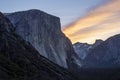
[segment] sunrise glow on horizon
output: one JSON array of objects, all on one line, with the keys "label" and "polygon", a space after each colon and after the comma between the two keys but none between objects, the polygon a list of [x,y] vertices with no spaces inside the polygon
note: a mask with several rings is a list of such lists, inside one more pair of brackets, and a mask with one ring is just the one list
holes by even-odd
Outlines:
[{"label": "sunrise glow on horizon", "polygon": [[65,34],[72,42],[73,43],[79,42],[92,44],[93,43],[94,43],[96,39],[100,39],[105,40],[111,36],[115,35],[120,33],[120,0],[73,0],[59,0],[61,1],[53,0],[54,1],[46,0],[37,0],[39,1],[31,0],[18,0],[20,1],[14,0],[2,0],[0,4],[0,11],[4,13],[9,13],[18,11],[22,11],[32,9],[37,9],[45,12],[52,15],[59,17],[61,22],[60,21],[62,30]]},{"label": "sunrise glow on horizon", "polygon": [[102,5],[90,10],[85,16],[79,19],[75,22],[70,25],[69,25],[64,28],[63,27],[63,31],[66,35],[72,42],[73,43],[80,42],[84,42],[82,43],[86,42],[90,44],[94,43],[96,39],[100,39],[104,40],[111,36],[116,35],[114,34],[119,34],[120,32],[120,0],[111,0],[107,3],[103,4]]}]

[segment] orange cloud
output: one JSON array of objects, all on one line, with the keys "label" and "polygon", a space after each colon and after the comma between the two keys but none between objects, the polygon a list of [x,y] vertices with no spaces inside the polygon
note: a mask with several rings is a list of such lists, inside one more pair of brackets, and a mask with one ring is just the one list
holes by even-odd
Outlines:
[{"label": "orange cloud", "polygon": [[120,0],[111,0],[111,1],[94,9],[95,10],[92,10],[85,16],[81,18],[75,22],[70,25],[66,26],[63,30],[63,31],[66,35],[67,36],[71,39],[72,43],[79,42],[77,41],[82,42],[94,43],[95,39],[102,39],[104,40],[109,37],[115,34],[116,34],[120,33]]}]

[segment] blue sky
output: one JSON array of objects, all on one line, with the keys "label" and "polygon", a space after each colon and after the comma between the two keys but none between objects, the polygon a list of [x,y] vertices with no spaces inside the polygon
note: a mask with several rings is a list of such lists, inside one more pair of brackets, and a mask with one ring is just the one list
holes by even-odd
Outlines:
[{"label": "blue sky", "polygon": [[32,9],[38,9],[46,12],[53,15],[57,16],[61,18],[61,22],[62,26],[64,26],[70,23],[82,16],[86,14],[89,9],[94,6],[95,6],[103,1],[104,0],[0,0],[0,11],[3,12],[12,12],[25,10]]}]

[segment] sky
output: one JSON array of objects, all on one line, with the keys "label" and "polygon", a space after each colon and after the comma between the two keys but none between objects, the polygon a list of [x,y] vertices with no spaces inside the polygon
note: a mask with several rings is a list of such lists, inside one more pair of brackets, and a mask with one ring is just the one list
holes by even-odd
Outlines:
[{"label": "sky", "polygon": [[63,27],[68,24],[72,22],[78,18],[79,17],[85,14],[87,10],[91,7],[96,5],[102,2],[102,0],[0,0],[0,11],[5,12],[12,12],[25,10],[32,9],[38,9],[53,15],[60,17],[61,21],[61,23],[62,27]]},{"label": "sky", "polygon": [[96,39],[101,39],[105,40],[109,37],[114,35],[120,33],[120,15],[119,17],[120,9],[120,0],[0,0],[0,11],[6,13],[14,12],[19,11],[27,10],[32,9],[38,9],[53,15],[60,17],[61,20],[62,30],[65,34],[72,42],[73,43],[79,42],[86,43],[86,42],[90,44],[94,43]]},{"label": "sky", "polygon": [[94,43],[96,39],[100,39],[105,40],[110,37],[117,34],[120,34],[120,0],[110,0],[105,3],[98,6],[94,7],[89,10],[87,14],[81,17],[77,20],[67,26],[63,29],[63,32],[71,39],[72,43],[80,42],[85,43],[86,43],[86,42],[90,44]]}]

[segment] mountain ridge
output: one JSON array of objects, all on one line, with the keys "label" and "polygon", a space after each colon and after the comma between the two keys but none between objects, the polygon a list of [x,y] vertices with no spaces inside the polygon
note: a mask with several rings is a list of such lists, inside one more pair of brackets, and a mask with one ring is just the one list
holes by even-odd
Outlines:
[{"label": "mountain ridge", "polygon": [[[118,35],[115,35],[109,38],[105,41],[103,42],[92,50],[91,51],[89,55],[88,55],[84,61],[85,62],[84,67],[109,67],[107,68],[112,67],[120,67],[120,49],[119,51],[120,43],[119,45],[120,38],[120,34],[116,34]],[[93,61],[92,62],[92,63],[89,62]]]},{"label": "mountain ridge", "polygon": [[84,60],[87,56],[91,50],[92,49],[96,47],[104,41],[100,39],[98,39],[94,42],[96,43],[91,44],[85,43],[75,42],[77,43],[73,44],[73,47],[75,51],[79,57],[80,59]]},{"label": "mountain ridge", "polygon": [[23,39],[22,37],[15,33],[12,29],[13,26],[9,20],[1,13],[0,14],[0,47],[0,79],[3,80],[42,80],[72,80],[76,79],[70,76],[74,76],[65,69],[50,61],[46,58],[40,55],[36,49],[28,42]]}]

